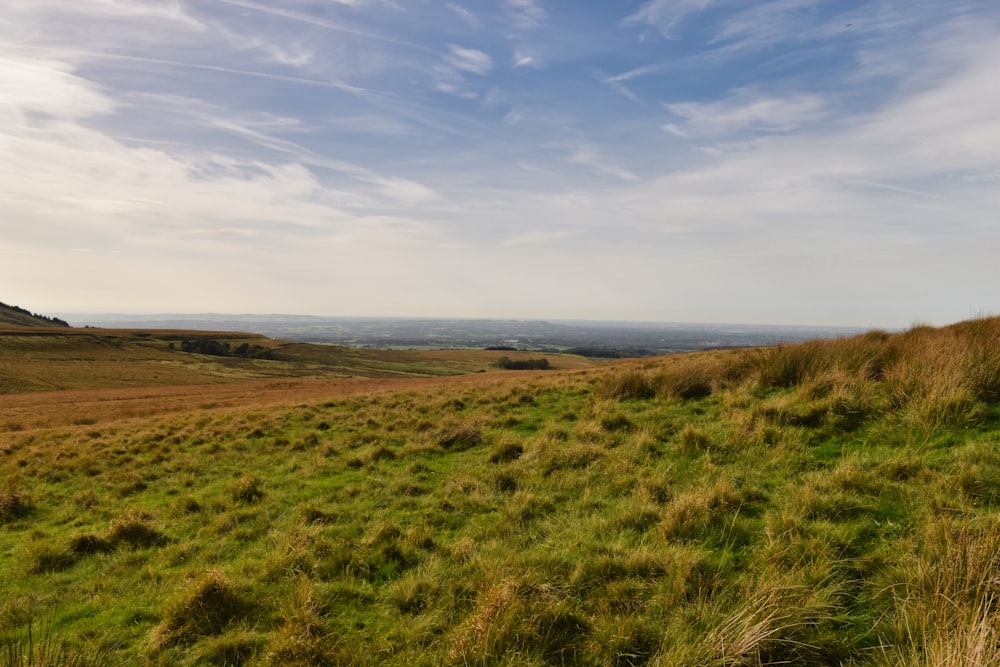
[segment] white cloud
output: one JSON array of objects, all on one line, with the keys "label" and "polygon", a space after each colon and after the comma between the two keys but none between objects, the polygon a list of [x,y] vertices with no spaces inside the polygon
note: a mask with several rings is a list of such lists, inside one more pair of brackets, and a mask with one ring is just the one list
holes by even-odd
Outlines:
[{"label": "white cloud", "polygon": [[521,33],[538,29],[543,23],[546,17],[546,13],[536,0],[505,0],[505,8],[510,21],[511,26],[516,32]]},{"label": "white cloud", "polygon": [[[704,103],[681,102],[664,104],[666,109],[684,120],[681,132],[685,135],[712,137],[730,135],[742,132],[789,132],[824,119],[828,113],[825,101],[818,95],[801,93],[782,96],[773,96],[749,89],[741,89],[726,99]],[[677,125],[671,125],[667,130],[676,133]]]},{"label": "white cloud", "polygon": [[649,25],[658,29],[663,35],[668,37],[672,36],[677,26],[688,16],[703,11],[720,0],[649,0],[634,13],[623,20],[625,26]]},{"label": "white cloud", "polygon": [[446,7],[464,21],[471,27],[478,29],[482,27],[482,22],[470,11],[466,8],[454,2],[446,3]]},{"label": "white cloud", "polygon": [[571,162],[587,166],[592,168],[606,175],[613,176],[624,181],[634,181],[638,179],[636,175],[627,169],[606,159],[592,146],[579,146],[571,155],[570,158]]},{"label": "white cloud", "polygon": [[99,91],[99,87],[71,73],[72,66],[53,60],[30,60],[23,58],[5,58],[0,55],[0,90],[4,91],[0,98],[0,124],[9,132],[12,124],[23,126],[30,123],[31,114],[41,114],[67,119],[81,118],[110,112],[114,107],[114,103]]},{"label": "white cloud", "polygon": [[484,52],[474,49],[466,48],[453,44],[449,45],[450,52],[446,59],[449,64],[457,70],[471,73],[479,75],[487,75],[491,70],[493,65],[490,56]]},{"label": "white cloud", "polygon": [[679,137],[686,137],[688,136],[687,132],[686,132],[677,125],[672,123],[668,123],[661,126],[663,130],[669,133]]},{"label": "white cloud", "polygon": [[541,64],[536,56],[517,50],[514,54],[512,61],[512,64],[516,67],[529,67],[537,69],[541,67]]}]

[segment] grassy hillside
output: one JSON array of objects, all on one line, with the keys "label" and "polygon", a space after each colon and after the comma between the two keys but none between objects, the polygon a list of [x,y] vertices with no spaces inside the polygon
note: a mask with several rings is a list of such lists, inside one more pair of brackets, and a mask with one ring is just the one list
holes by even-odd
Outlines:
[{"label": "grassy hillside", "polygon": [[12,656],[28,649],[27,627],[80,664],[228,665],[943,665],[1000,664],[1000,421],[1000,319],[983,319],[940,329],[927,328],[756,350],[706,353],[624,363],[577,371],[467,375],[455,380],[423,380],[250,407],[192,406],[175,414],[46,427],[15,425],[0,435],[0,637],[0,664],[20,664]]},{"label": "grassy hillside", "polygon": [[[271,378],[320,379],[354,378],[428,377],[496,370],[495,364],[504,352],[468,350],[442,351],[406,351],[358,350],[328,345],[316,345],[273,340],[255,334],[218,332],[90,329],[46,328],[0,328],[0,394],[73,389],[119,388],[244,382]],[[570,355],[548,355],[556,368],[591,367],[595,362]],[[538,357],[527,353],[506,353],[519,358]]]},{"label": "grassy hillside", "polygon": [[35,314],[25,309],[0,302],[0,326],[10,326],[8,325],[31,327],[69,327],[68,323],[57,318]]}]

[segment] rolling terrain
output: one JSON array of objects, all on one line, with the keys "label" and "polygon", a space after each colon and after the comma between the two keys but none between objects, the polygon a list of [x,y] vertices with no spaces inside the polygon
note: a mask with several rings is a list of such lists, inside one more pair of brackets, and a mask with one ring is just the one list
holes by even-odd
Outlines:
[{"label": "rolling terrain", "polygon": [[0,336],[6,394],[0,397],[0,664],[13,664],[34,645],[62,658],[47,664],[262,665],[998,665],[1000,647],[1000,319],[985,318],[938,329],[927,327],[758,349],[717,351],[596,365],[552,356],[552,371],[501,371],[473,352],[374,354],[288,344],[243,334],[206,334],[204,339],[270,349],[276,359],[221,357],[179,351],[184,334],[75,330],[59,342],[42,334]]}]

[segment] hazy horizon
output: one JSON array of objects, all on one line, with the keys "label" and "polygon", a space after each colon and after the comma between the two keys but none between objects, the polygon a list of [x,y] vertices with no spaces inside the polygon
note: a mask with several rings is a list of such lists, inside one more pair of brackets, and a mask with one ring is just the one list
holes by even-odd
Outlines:
[{"label": "hazy horizon", "polygon": [[[121,321],[202,319],[209,320],[241,319],[340,320],[432,321],[507,322],[547,322],[571,324],[575,323],[650,326],[742,326],[766,328],[790,328],[844,330],[886,329],[893,330],[901,328],[866,325],[780,322],[772,323],[750,322],[642,320],[622,320],[564,317],[453,317],[433,315],[423,316],[418,315],[404,316],[382,315],[321,315],[305,313],[223,312],[189,312],[119,311],[99,312],[77,311],[62,311],[51,313],[42,313],[56,316],[64,319]],[[933,324],[925,322],[913,322],[907,325]],[[71,321],[72,326],[83,326],[88,323],[75,324]]]},{"label": "hazy horizon", "polygon": [[1000,4],[987,1],[625,0],[619,3],[507,0],[492,3],[371,0],[131,0],[7,0],[0,10],[0,299],[38,312],[313,313],[322,316],[723,323],[899,328],[922,322],[941,325],[1000,310],[1000,86]]}]

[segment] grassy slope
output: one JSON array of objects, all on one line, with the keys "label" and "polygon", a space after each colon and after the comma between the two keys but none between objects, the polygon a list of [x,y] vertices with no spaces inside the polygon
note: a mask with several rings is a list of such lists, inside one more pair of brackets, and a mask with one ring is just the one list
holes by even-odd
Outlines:
[{"label": "grassy slope", "polygon": [[896,337],[877,333],[840,341],[632,362],[571,373],[495,374],[366,394],[337,395],[269,408],[205,409],[146,419],[10,432],[0,435],[0,518],[0,629],[13,644],[30,619],[51,619],[51,633],[84,656],[105,655],[105,662],[162,664],[635,665],[926,665],[998,664],[1000,503],[1000,320],[979,320],[944,329],[917,328]]},{"label": "grassy slope", "polygon": [[[67,389],[115,388],[242,382],[272,378],[427,377],[493,370],[492,365],[503,353],[477,350],[416,352],[401,351],[355,350],[334,346],[284,342],[246,333],[175,331],[84,329],[34,329],[0,328],[0,394]],[[182,340],[199,338],[215,340],[235,347],[244,342],[273,350],[274,359],[249,359],[183,353],[178,349]],[[563,368],[592,366],[594,362],[568,355],[549,355],[554,365]],[[529,353],[509,353],[514,356],[529,357]]]},{"label": "grassy slope", "polygon": [[10,306],[0,302],[0,326],[11,326],[37,328],[40,327],[50,328],[57,327],[62,328],[62,322],[41,317],[37,317],[22,309]]}]

